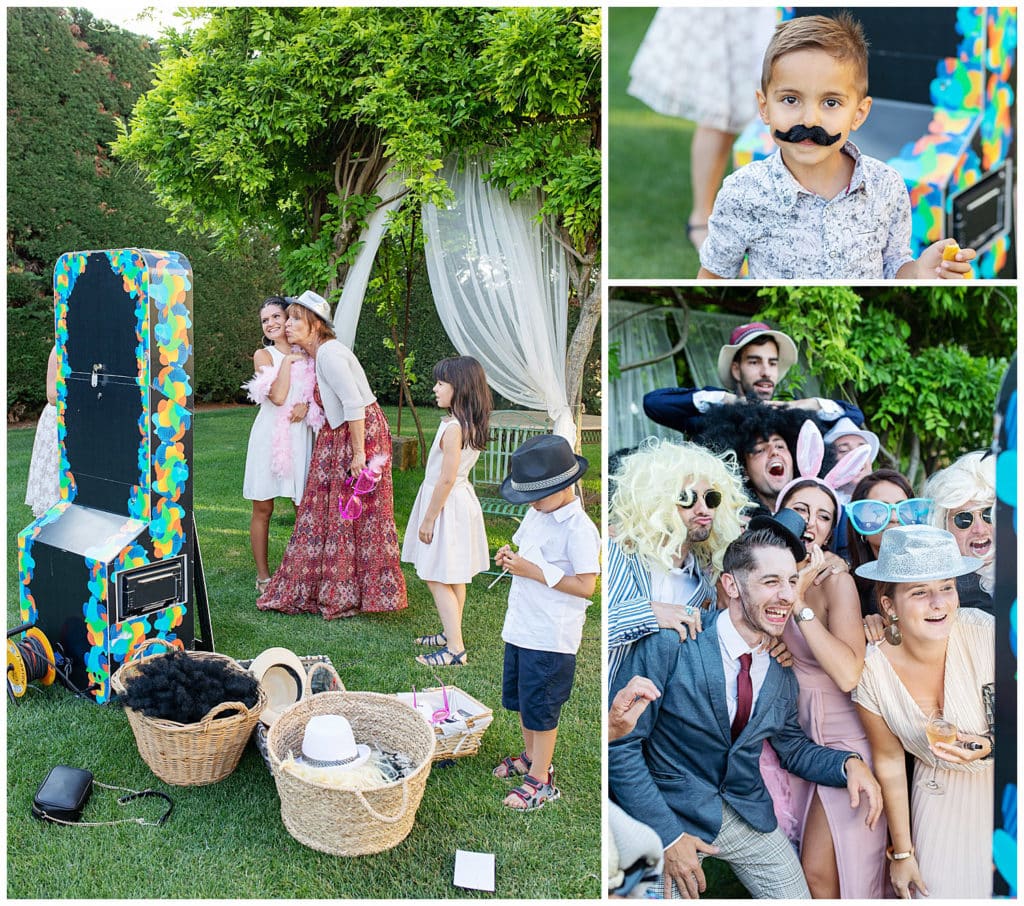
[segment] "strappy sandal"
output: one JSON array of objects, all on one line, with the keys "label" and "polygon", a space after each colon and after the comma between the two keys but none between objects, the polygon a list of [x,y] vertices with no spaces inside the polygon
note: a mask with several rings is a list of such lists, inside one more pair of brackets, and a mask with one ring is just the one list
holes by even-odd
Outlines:
[{"label": "strappy sandal", "polygon": [[435,634],[420,636],[415,638],[414,643],[418,645],[430,647],[446,646],[447,640],[444,632]]},{"label": "strappy sandal", "polygon": [[493,776],[503,779],[528,775],[533,760],[528,758],[527,754],[524,749],[520,754],[506,757],[492,770]]},{"label": "strappy sandal", "polygon": [[466,665],[466,651],[455,653],[451,652],[447,647],[443,647],[435,651],[417,656],[416,661],[422,665],[431,667],[446,666],[462,666]]},{"label": "strappy sandal", "polygon": [[272,577],[268,577],[264,579],[257,578],[255,581],[255,588],[259,596],[262,595],[272,581]]},{"label": "strappy sandal", "polygon": [[[524,776],[521,786],[515,788],[510,791],[503,803],[506,807],[516,811],[527,811],[539,809],[545,804],[557,800],[561,795],[560,791],[553,783],[553,772],[549,772],[547,782],[542,782],[528,774]],[[509,803],[509,799],[514,796],[513,802],[520,801],[523,805],[514,805]]]}]

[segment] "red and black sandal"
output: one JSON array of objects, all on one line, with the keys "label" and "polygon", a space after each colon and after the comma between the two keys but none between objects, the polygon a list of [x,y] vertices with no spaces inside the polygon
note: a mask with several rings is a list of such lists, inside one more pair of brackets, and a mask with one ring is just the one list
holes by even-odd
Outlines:
[{"label": "red and black sandal", "polygon": [[518,777],[527,775],[532,765],[532,761],[524,750],[521,754],[505,757],[492,771],[493,776],[503,779],[514,777]]},{"label": "red and black sandal", "polygon": [[[511,790],[503,803],[506,807],[516,811],[527,811],[539,809],[548,802],[552,802],[560,798],[561,792],[553,783],[553,772],[549,772],[547,782],[541,782],[529,774],[525,775],[521,785]],[[509,798],[514,796],[522,805],[508,803]]]}]

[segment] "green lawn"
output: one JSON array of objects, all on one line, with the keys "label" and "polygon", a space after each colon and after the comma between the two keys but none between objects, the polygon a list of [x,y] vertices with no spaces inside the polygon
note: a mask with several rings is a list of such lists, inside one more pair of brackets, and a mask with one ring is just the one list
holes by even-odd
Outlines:
[{"label": "green lawn", "polygon": [[691,203],[689,172],[690,144],[694,123],[656,113],[639,100],[627,95],[630,65],[654,12],[653,8],[612,7],[608,14],[608,201],[609,219],[608,242],[608,270],[610,279],[688,279],[696,277],[699,266],[698,254],[686,238],[685,227]]},{"label": "green lawn", "polygon": [[[575,690],[563,711],[555,760],[563,799],[535,813],[517,815],[499,804],[509,784],[491,777],[491,768],[504,756],[522,749],[518,719],[500,708],[501,630],[508,587],[505,580],[488,593],[489,577],[478,577],[469,590],[465,622],[470,664],[442,675],[493,708],[495,716],[478,755],[432,771],[412,834],[397,848],[377,855],[348,859],[325,855],[296,843],[282,825],[274,782],[251,744],[234,774],[214,786],[173,788],[158,780],[141,760],[123,710],[77,699],[59,685],[31,688],[7,713],[7,896],[16,898],[436,898],[482,895],[451,886],[457,848],[496,854],[496,896],[503,898],[596,898],[601,894],[601,657],[599,608],[592,608],[579,654]],[[195,513],[201,541],[217,651],[246,659],[271,646],[285,645],[299,654],[329,654],[348,689],[390,693],[433,683],[429,671],[414,662],[413,636],[439,627],[428,588],[406,567],[410,607],[399,614],[326,622],[316,617],[257,612],[248,539],[249,504],[240,496],[245,453],[253,407],[200,411],[195,418]],[[149,786],[172,794],[175,812],[165,827],[63,828],[30,818],[31,797],[51,766],[59,763],[88,768],[103,782],[138,789]],[[18,624],[16,534],[32,520],[23,500],[33,429],[8,430],[8,626]],[[394,473],[396,519],[401,536],[424,470]],[[280,500],[271,527],[271,563],[278,563],[294,520],[291,505]],[[599,446],[583,448],[592,465],[584,484],[589,514],[598,519],[601,475]],[[89,821],[121,817],[112,794],[97,789],[86,811]],[[499,520],[488,525],[492,549],[509,540],[515,524]],[[125,808],[132,814],[159,815],[159,800],[142,800]],[[437,425],[437,411],[423,412],[428,444]],[[414,432],[413,420],[403,416],[403,434]]]}]

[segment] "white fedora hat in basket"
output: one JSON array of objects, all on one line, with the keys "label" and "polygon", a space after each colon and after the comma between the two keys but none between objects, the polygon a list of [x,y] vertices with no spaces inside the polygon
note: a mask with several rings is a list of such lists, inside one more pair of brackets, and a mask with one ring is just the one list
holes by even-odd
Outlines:
[{"label": "white fedora hat in basket", "polygon": [[311,717],[307,723],[303,734],[301,760],[304,765],[316,768],[346,769],[350,770],[363,764],[369,759],[370,749],[368,745],[356,743],[351,725],[347,718],[338,714],[319,714]]}]

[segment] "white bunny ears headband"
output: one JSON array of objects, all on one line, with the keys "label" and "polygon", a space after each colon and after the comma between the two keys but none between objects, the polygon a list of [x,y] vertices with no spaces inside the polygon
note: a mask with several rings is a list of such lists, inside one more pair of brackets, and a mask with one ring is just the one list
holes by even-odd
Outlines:
[{"label": "white bunny ears headband", "polygon": [[782,506],[782,502],[793,487],[799,483],[812,481],[825,489],[835,500],[838,513],[839,505],[836,490],[849,484],[872,457],[872,449],[870,445],[861,445],[842,456],[831,470],[822,478],[817,477],[824,459],[825,445],[820,431],[813,420],[808,419],[802,426],[797,439],[796,461],[798,476],[782,488],[776,500],[776,512]]}]

